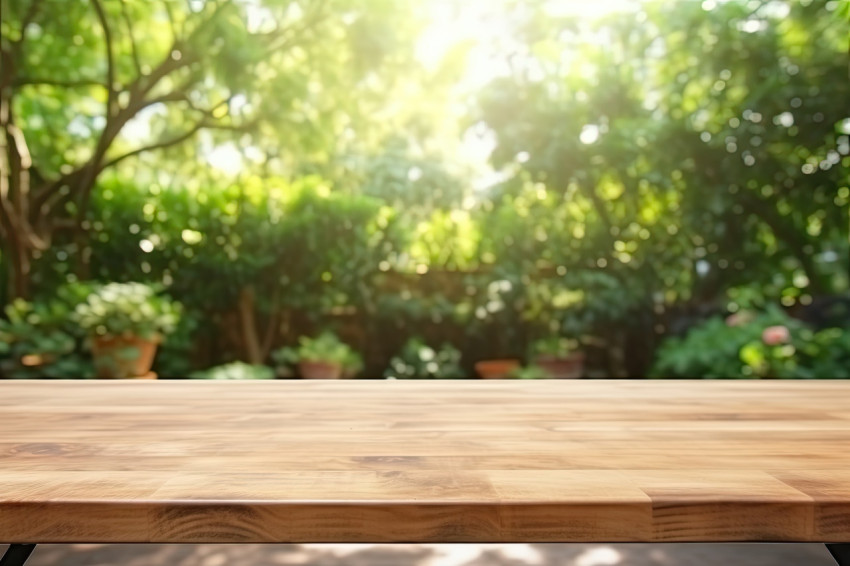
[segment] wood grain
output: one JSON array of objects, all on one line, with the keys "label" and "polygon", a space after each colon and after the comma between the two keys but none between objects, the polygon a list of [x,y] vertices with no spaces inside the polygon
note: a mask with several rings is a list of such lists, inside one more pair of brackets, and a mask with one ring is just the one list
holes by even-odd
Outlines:
[{"label": "wood grain", "polygon": [[364,381],[238,381],[0,381],[0,542],[435,542],[799,541],[850,542],[850,381]]}]

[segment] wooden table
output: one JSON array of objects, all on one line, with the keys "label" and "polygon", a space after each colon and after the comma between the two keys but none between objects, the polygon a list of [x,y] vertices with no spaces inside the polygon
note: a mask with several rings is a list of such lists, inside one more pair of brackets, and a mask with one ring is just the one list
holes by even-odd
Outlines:
[{"label": "wooden table", "polygon": [[[0,541],[14,543],[1,566],[22,565],[32,544],[68,542],[450,542],[809,541],[850,544],[850,381],[610,381],[570,380],[504,381],[360,381],[0,381]],[[850,545],[831,544],[830,551],[850,566]]]}]

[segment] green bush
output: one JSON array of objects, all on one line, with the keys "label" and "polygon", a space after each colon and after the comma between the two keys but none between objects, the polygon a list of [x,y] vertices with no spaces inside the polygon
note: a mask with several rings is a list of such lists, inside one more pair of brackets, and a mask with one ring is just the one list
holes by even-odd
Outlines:
[{"label": "green bush", "polygon": [[0,318],[0,375],[11,378],[85,378],[94,376],[94,370],[89,358],[81,352],[86,333],[73,320],[74,308],[91,292],[92,286],[87,284],[71,283],[59,288],[51,299],[33,302],[17,299],[5,307],[6,319]]},{"label": "green bush", "polygon": [[531,352],[532,356],[548,356],[561,357],[566,356],[578,349],[579,345],[578,340],[560,336],[550,336],[552,337],[543,338],[532,343],[531,348]]},{"label": "green bush", "polygon": [[404,346],[399,355],[392,358],[389,368],[385,371],[384,376],[388,378],[411,379],[453,379],[466,377],[460,365],[461,355],[459,350],[448,344],[444,344],[438,349],[432,348],[419,338],[411,338]]},{"label": "green bush", "polygon": [[808,338],[800,347],[800,351],[802,371],[799,377],[824,379],[835,378],[850,378],[850,330],[839,328],[830,328],[815,332],[807,329],[803,334]]},{"label": "green bush", "polygon": [[275,376],[274,372],[270,367],[263,365],[253,365],[238,361],[191,373],[189,377],[193,379],[228,380],[257,379],[273,379]]},{"label": "green bush", "polygon": [[668,338],[658,350],[656,361],[651,373],[652,377],[692,378],[850,378],[850,331],[838,328],[830,328],[816,332],[801,322],[790,317],[778,308],[772,307],[760,313],[744,311],[726,318],[714,317],[694,327],[683,337]]},{"label": "green bush", "polygon": [[142,188],[115,179],[94,196],[92,218],[92,265],[97,278],[114,281],[131,279],[166,282],[170,294],[191,310],[216,314],[231,308],[238,300],[240,290],[249,285],[256,290],[258,312],[267,313],[276,306],[304,310],[314,318],[337,306],[362,305],[374,300],[371,277],[379,271],[377,266],[399,247],[406,236],[394,220],[394,212],[372,197],[331,192],[326,181],[313,175],[290,182],[280,179],[251,177],[236,185],[165,190],[157,186]]},{"label": "green bush", "polygon": [[552,377],[542,368],[535,365],[530,365],[514,369],[514,370],[509,373],[508,377],[518,379],[544,379]]}]

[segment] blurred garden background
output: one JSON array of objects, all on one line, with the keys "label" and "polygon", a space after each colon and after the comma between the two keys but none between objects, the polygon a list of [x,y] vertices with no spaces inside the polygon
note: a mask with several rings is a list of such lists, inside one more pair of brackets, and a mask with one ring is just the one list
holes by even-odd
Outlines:
[{"label": "blurred garden background", "polygon": [[850,377],[850,2],[843,0],[568,1],[352,0],[1,0],[0,129],[0,378],[152,376],[135,364],[152,353],[137,338],[159,343],[152,370],[161,378],[264,378],[652,377],[807,378]]}]

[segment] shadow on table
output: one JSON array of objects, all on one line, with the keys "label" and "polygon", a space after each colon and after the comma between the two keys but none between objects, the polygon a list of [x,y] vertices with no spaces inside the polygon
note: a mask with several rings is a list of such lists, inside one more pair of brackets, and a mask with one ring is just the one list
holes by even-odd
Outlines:
[{"label": "shadow on table", "polygon": [[665,566],[826,566],[835,564],[821,544],[695,544],[403,544],[381,545],[361,544],[245,545],[156,545],[138,544],[116,545],[85,544],[67,545],[40,545],[26,566],[251,566],[286,565],[337,566]]}]

